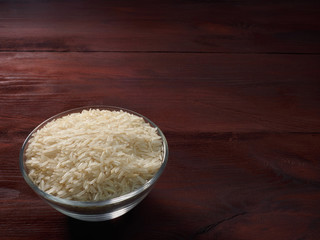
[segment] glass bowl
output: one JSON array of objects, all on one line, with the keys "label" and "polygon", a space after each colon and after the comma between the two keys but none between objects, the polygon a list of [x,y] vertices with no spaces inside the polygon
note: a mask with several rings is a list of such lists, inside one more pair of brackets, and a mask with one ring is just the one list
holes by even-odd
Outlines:
[{"label": "glass bowl", "polygon": [[[69,110],[56,115],[48,119],[35,128],[29,135],[24,142],[20,151],[19,160],[20,169],[25,180],[30,187],[43,199],[56,210],[66,215],[76,219],[87,221],[102,221],[116,218],[124,214],[133,208],[146,197],[164,170],[168,160],[168,145],[165,137],[161,130],[151,121],[145,117],[133,111],[117,107],[107,106],[94,106],[92,107],[83,107]],[[88,110],[90,109],[95,109],[117,111],[121,110],[143,118],[148,123],[153,127],[157,129],[157,131],[163,142],[163,156],[162,163],[155,175],[140,188],[131,192],[112,199],[101,201],[77,201],[60,198],[47,193],[41,190],[28,176],[28,170],[25,164],[26,159],[25,155],[25,151],[32,136],[32,134],[49,122],[53,120],[64,116],[73,113],[81,112],[83,110]]]}]

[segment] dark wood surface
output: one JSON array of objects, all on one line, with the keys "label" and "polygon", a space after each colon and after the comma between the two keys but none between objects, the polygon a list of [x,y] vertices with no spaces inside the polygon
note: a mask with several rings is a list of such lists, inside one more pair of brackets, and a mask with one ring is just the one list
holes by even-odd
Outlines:
[{"label": "dark wood surface", "polygon": [[[320,1],[186,1],[13,1],[5,0],[0,3],[0,239],[240,239],[320,239]],[[170,152],[167,168],[148,197],[134,209],[122,217],[111,221],[92,223],[75,220],[58,213],[37,197],[23,180],[18,167],[18,156],[22,143],[32,129],[49,117],[65,110],[86,105],[112,105],[131,109],[148,117],[162,129],[168,140]]]}]

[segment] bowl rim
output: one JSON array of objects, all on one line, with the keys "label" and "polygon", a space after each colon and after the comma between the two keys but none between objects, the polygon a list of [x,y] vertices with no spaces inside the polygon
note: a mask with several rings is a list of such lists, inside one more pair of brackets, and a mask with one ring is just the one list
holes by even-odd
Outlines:
[{"label": "bowl rim", "polygon": [[[79,107],[67,110],[59,113],[45,120],[32,130],[24,141],[19,154],[19,164],[20,170],[24,179],[31,188],[38,194],[42,197],[52,202],[59,204],[67,205],[77,207],[100,207],[113,204],[119,203],[127,200],[138,195],[144,191],[152,186],[158,179],[164,170],[167,164],[169,151],[167,141],[163,133],[159,127],[149,119],[142,115],[134,111],[125,108],[113,106],[98,105],[89,106]],[[162,163],[155,175],[139,188],[126,194],[113,198],[105,200],[95,201],[79,201],[66,199],[55,196],[47,193],[39,188],[28,176],[24,162],[24,152],[28,143],[32,136],[36,131],[44,126],[49,122],[53,120],[67,115],[73,113],[81,112],[84,110],[89,110],[91,109],[108,110],[115,111],[119,111],[121,110],[135,115],[143,118],[149,124],[156,129],[163,142],[163,154]]]}]

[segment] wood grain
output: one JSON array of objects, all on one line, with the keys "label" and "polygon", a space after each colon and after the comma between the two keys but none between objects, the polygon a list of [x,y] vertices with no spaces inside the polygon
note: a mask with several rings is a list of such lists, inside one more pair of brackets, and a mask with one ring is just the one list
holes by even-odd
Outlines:
[{"label": "wood grain", "polygon": [[[235,1],[84,1],[4,1],[0,1],[0,239],[158,239],[253,239],[320,239],[320,112],[319,1],[278,1],[258,2],[249,0]],[[124,216],[111,221],[96,223],[82,222],[67,217],[57,212],[36,196],[23,180],[18,167],[19,150],[25,138],[38,124],[55,114],[73,108],[88,105],[112,105],[134,110],[148,117],[162,129],[168,140],[170,152],[167,168],[151,193],[141,204]]]},{"label": "wood grain", "polygon": [[[320,134],[263,133],[217,134],[209,135],[196,135],[166,134],[171,148],[170,159],[167,169],[147,199],[131,212],[124,216],[113,221],[100,223],[86,223],[66,218],[49,207],[25,186],[21,177],[12,177],[1,175],[1,189],[7,193],[2,201],[0,231],[5,239],[13,236],[17,239],[27,238],[34,239],[67,239],[88,238],[97,239],[107,232],[109,236],[124,239],[129,237],[133,239],[243,239],[297,239],[301,238],[314,239],[319,235],[319,204],[320,168],[318,159]],[[15,169],[14,175],[18,176],[18,170]],[[10,216],[10,222],[3,216]],[[11,191],[3,190],[4,185]]]},{"label": "wood grain", "polygon": [[[320,71],[317,65],[320,56],[262,55],[197,54],[178,54],[96,53],[7,53],[0,55],[1,100],[3,105],[0,111],[2,118],[8,125],[1,124],[4,129],[9,129],[11,124],[27,124],[31,127],[51,116],[67,109],[87,105],[117,105],[138,111],[157,122],[164,131],[215,132],[263,131],[318,132],[320,128],[319,118],[320,114],[319,108],[315,107],[319,103],[320,89],[319,79]],[[17,110],[19,114],[15,120],[4,116],[14,114]]]},{"label": "wood grain", "polygon": [[266,1],[257,3],[256,1],[137,1],[107,1],[81,1],[1,1],[0,6],[0,51],[7,51],[116,51],[156,51],[185,52],[204,52],[297,53],[319,53],[320,29],[320,6],[319,1]]}]

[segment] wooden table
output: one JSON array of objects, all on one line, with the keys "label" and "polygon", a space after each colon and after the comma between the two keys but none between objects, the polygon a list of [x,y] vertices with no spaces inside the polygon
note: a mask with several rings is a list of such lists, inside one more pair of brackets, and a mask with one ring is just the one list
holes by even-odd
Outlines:
[{"label": "wooden table", "polygon": [[[0,239],[243,239],[320,239],[320,23],[320,1],[252,1],[248,0],[230,1],[57,1],[15,1],[5,0],[0,2]],[[19,150],[28,133],[40,123],[51,116],[68,109],[88,105],[107,105],[125,107],[147,116],[162,129],[168,140],[170,152],[167,168],[148,197],[134,209],[122,217],[111,221],[96,223],[78,221],[65,216],[54,210],[36,196],[23,180],[18,165]]]}]

